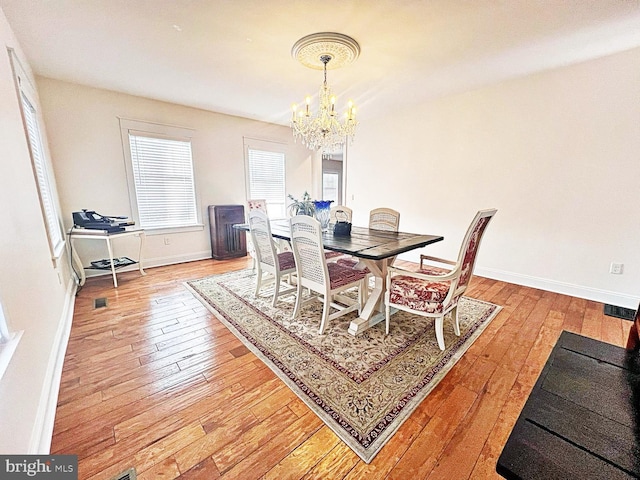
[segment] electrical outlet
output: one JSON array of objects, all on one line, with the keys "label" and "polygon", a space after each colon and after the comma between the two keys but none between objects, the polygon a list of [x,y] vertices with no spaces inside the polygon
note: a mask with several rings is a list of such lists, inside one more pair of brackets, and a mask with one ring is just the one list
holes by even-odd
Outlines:
[{"label": "electrical outlet", "polygon": [[622,274],[624,265],[625,264],[621,263],[612,262],[610,266],[610,273],[613,274]]},{"label": "electrical outlet", "polygon": [[164,245],[170,245],[171,243],[170,238],[168,237],[164,237]]}]

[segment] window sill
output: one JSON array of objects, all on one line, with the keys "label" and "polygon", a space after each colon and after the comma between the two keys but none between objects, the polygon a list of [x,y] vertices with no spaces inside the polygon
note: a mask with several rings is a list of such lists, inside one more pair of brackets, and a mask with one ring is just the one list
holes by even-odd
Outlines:
[{"label": "window sill", "polygon": [[149,236],[179,233],[184,233],[197,231],[201,231],[205,228],[203,224],[196,224],[196,225],[177,227],[150,228],[144,228],[145,235]]},{"label": "window sill", "polygon": [[11,333],[11,337],[8,341],[4,343],[0,343],[0,379],[1,379],[7,368],[12,357],[23,334],[23,331],[19,331]]}]

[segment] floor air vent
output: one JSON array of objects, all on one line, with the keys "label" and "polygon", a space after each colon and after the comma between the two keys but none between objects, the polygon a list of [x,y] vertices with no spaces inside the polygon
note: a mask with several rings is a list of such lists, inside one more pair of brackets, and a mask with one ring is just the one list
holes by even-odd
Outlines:
[{"label": "floor air vent", "polygon": [[620,318],[626,320],[633,321],[635,317],[636,311],[632,309],[605,304],[604,307],[604,314],[610,316]]},{"label": "floor air vent", "polygon": [[126,471],[119,474],[113,477],[111,480],[136,480],[136,473],[135,468],[132,467]]},{"label": "floor air vent", "polygon": [[103,298],[98,298],[94,299],[94,309],[102,308],[107,307],[107,298],[101,297]]}]

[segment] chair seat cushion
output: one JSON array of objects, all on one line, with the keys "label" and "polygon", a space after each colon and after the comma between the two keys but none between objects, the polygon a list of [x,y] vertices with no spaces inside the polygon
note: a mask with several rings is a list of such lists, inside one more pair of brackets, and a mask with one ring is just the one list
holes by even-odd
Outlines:
[{"label": "chair seat cushion", "polygon": [[413,310],[420,311],[427,313],[439,313],[443,311],[443,305],[441,302],[445,299],[450,287],[450,282],[435,282],[404,275],[400,275],[392,278],[390,288],[390,303],[392,304],[404,306]]},{"label": "chair seat cushion", "polygon": [[295,260],[294,257],[293,252],[289,251],[287,252],[279,253],[278,255],[280,271],[284,271],[294,269],[296,268]]},{"label": "chair seat cushion", "polygon": [[361,270],[357,270],[353,268],[343,266],[336,263],[327,263],[330,280],[330,289],[335,289],[361,280],[368,274]]},{"label": "chair seat cushion", "polygon": [[[353,257],[345,257],[345,258],[338,259],[336,263],[340,265],[351,268],[355,268],[359,261],[357,258]],[[366,273],[370,273],[369,269],[366,267],[362,269],[358,269]]]},{"label": "chair seat cushion", "polygon": [[325,259],[330,259],[339,257],[344,255],[343,253],[335,251],[325,251]]}]

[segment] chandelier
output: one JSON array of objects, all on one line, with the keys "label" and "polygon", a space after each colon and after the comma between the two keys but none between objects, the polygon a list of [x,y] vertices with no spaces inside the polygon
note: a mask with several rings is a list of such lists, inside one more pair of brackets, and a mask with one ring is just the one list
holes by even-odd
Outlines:
[{"label": "chandelier", "polygon": [[319,92],[319,107],[315,116],[311,110],[311,96],[306,96],[304,107],[300,108],[294,103],[292,107],[292,113],[291,126],[295,140],[300,139],[304,145],[313,150],[319,149],[323,152],[330,152],[339,149],[347,142],[353,140],[357,124],[355,106],[349,101],[345,112],[341,117],[336,108],[336,99],[327,83],[327,70],[330,63],[332,68],[337,68],[352,62],[359,55],[360,49],[356,41],[345,35],[334,33],[319,33],[304,37],[294,44],[291,55],[307,67],[317,69],[322,68],[324,72],[324,80]]}]

